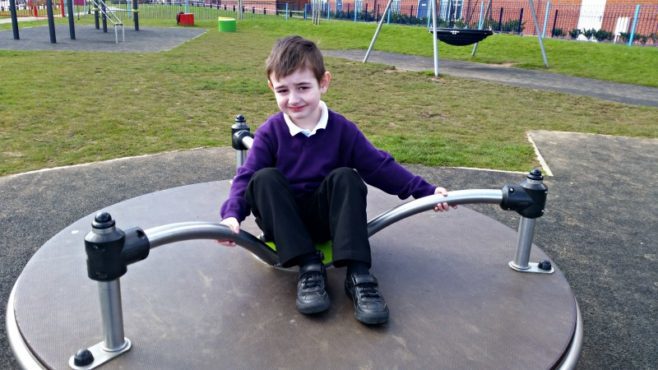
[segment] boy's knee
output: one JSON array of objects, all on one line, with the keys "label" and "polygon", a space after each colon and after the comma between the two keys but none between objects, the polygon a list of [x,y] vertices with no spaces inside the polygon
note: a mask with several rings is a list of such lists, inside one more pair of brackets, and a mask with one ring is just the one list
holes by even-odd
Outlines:
[{"label": "boy's knee", "polygon": [[261,169],[254,173],[250,181],[250,182],[258,184],[262,184],[263,183],[267,184],[276,183],[280,183],[281,181],[285,181],[285,177],[283,175],[278,169],[273,167],[268,167],[270,168],[265,168]]},{"label": "boy's knee", "polygon": [[354,169],[345,167],[340,168],[336,169],[329,174],[330,179],[334,185],[343,185],[356,186],[365,190],[366,188],[364,183],[360,176]]}]

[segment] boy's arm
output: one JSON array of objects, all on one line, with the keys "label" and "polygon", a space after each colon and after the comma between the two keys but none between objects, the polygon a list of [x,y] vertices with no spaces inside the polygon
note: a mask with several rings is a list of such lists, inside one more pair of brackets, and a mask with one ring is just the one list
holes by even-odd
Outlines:
[{"label": "boy's arm", "polygon": [[352,162],[363,178],[368,183],[390,194],[398,195],[400,199],[405,199],[411,196],[418,198],[434,194],[437,187],[429,183],[419,176],[415,175],[395,161],[395,159],[388,153],[378,149],[357,129],[354,137],[352,153]]},{"label": "boy's arm", "polygon": [[266,135],[259,132],[255,137],[251,148],[248,153],[246,161],[237,171],[232,183],[228,198],[223,204],[221,208],[221,219],[234,218],[240,223],[249,215],[250,209],[245,197],[246,188],[251,178],[255,172],[263,168],[274,166],[274,156],[271,149]]}]

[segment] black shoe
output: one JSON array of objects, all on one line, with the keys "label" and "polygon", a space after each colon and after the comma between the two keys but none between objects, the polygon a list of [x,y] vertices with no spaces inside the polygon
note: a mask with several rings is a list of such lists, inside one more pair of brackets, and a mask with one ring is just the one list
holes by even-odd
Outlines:
[{"label": "black shoe", "polygon": [[296,304],[298,311],[304,314],[313,314],[325,311],[330,308],[330,301],[329,296],[326,290],[326,283],[327,279],[324,265],[320,263],[311,263],[300,267],[299,274],[299,278],[297,286],[297,295]]},{"label": "black shoe", "polygon": [[378,288],[378,284],[376,278],[370,274],[349,274],[345,281],[345,292],[353,301],[356,319],[364,324],[371,325],[383,324],[388,321],[389,311],[384,299],[380,293]]}]

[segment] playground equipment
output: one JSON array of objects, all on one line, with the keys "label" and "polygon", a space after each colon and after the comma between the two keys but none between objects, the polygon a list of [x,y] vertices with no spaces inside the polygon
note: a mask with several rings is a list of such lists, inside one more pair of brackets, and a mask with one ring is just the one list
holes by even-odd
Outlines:
[{"label": "playground equipment", "polygon": [[[392,311],[392,319],[384,328],[365,328],[351,317],[351,306],[342,293],[342,271],[329,270],[330,290],[334,304],[327,314],[317,317],[301,316],[288,301],[293,295],[295,275],[264,267],[244,253],[199,239],[229,239],[271,266],[278,266],[277,253],[253,235],[257,229],[252,219],[247,219],[237,235],[221,224],[198,221],[217,218],[217,206],[231,187],[228,181],[191,185],[148,194],[107,207],[106,211],[82,218],[53,237],[30,260],[12,290],[7,311],[8,338],[19,362],[27,368],[94,368],[106,362],[105,368],[218,368],[307,367],[310,361],[319,366],[430,368],[444,363],[466,368],[574,368],[582,345],[582,325],[577,304],[563,275],[538,248],[531,248],[535,224],[543,212],[548,191],[538,170],[533,170],[523,182],[492,190],[482,189],[451,191],[447,197],[433,195],[390,208],[398,200],[372,188],[369,192],[368,214],[380,214],[367,223],[378,275]],[[454,204],[490,203],[521,214],[518,233],[463,206],[448,216],[433,213],[428,217],[417,215],[442,201]],[[242,162],[253,139],[244,117],[238,116],[231,130],[238,166]],[[97,338],[99,301],[103,341],[74,353],[76,349]],[[163,248],[152,254],[150,250],[172,243],[185,248]],[[94,287],[85,276],[97,282],[98,298],[93,300]],[[147,226],[121,230],[119,223]],[[515,238],[517,247],[513,260],[508,258]],[[128,289],[122,294],[119,279],[123,277]],[[124,321],[130,335],[133,341],[125,337]],[[151,262],[135,264],[151,256]],[[528,262],[533,254],[539,263]]]},{"label": "playground equipment", "polygon": [[[123,23],[117,15],[107,7],[104,0],[88,0],[94,7],[94,16],[96,29],[100,28],[98,19],[102,17],[103,32],[107,32],[107,19],[114,25],[115,43],[119,43],[118,31],[120,28],[122,36],[122,41],[125,41],[125,32]],[[51,43],[56,43],[56,35],[52,0],[47,0],[46,5],[49,33]],[[73,4],[73,0],[66,0],[68,12],[68,19],[70,38],[72,40],[76,40]],[[9,7],[12,24],[13,36],[15,40],[20,40],[16,10],[15,0],[10,0],[10,7]],[[135,31],[139,31],[138,1],[132,1],[133,6],[132,10],[134,19]],[[64,10],[62,10],[62,16],[64,16]]]},{"label": "playground equipment", "polygon": [[[477,48],[477,43],[492,34],[494,33],[490,30],[482,30],[484,3],[481,3],[479,24],[477,30],[471,29],[441,28],[437,27],[436,14],[436,0],[429,1],[432,21],[430,31],[434,36],[433,46],[434,74],[437,78],[439,74],[439,55],[437,39],[453,45],[461,46],[475,44],[471,55],[475,55]],[[388,0],[381,18],[378,24],[372,39],[362,62],[366,63],[373,48],[387,14],[390,10],[391,6],[393,0]],[[533,0],[529,0],[531,12],[536,31],[544,65],[548,69],[548,63],[542,39],[542,35],[539,29]]]}]

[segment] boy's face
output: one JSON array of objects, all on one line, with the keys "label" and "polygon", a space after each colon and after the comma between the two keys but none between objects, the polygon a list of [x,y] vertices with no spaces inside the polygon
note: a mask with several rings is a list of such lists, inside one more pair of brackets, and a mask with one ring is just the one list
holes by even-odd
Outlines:
[{"label": "boy's face", "polygon": [[274,91],[277,104],[280,110],[288,115],[295,124],[303,128],[309,129],[314,127],[319,120],[321,115],[319,104],[321,97],[327,91],[331,77],[327,71],[319,83],[311,69],[305,68],[296,71],[290,75],[277,79],[272,73],[269,77],[269,87]]}]

